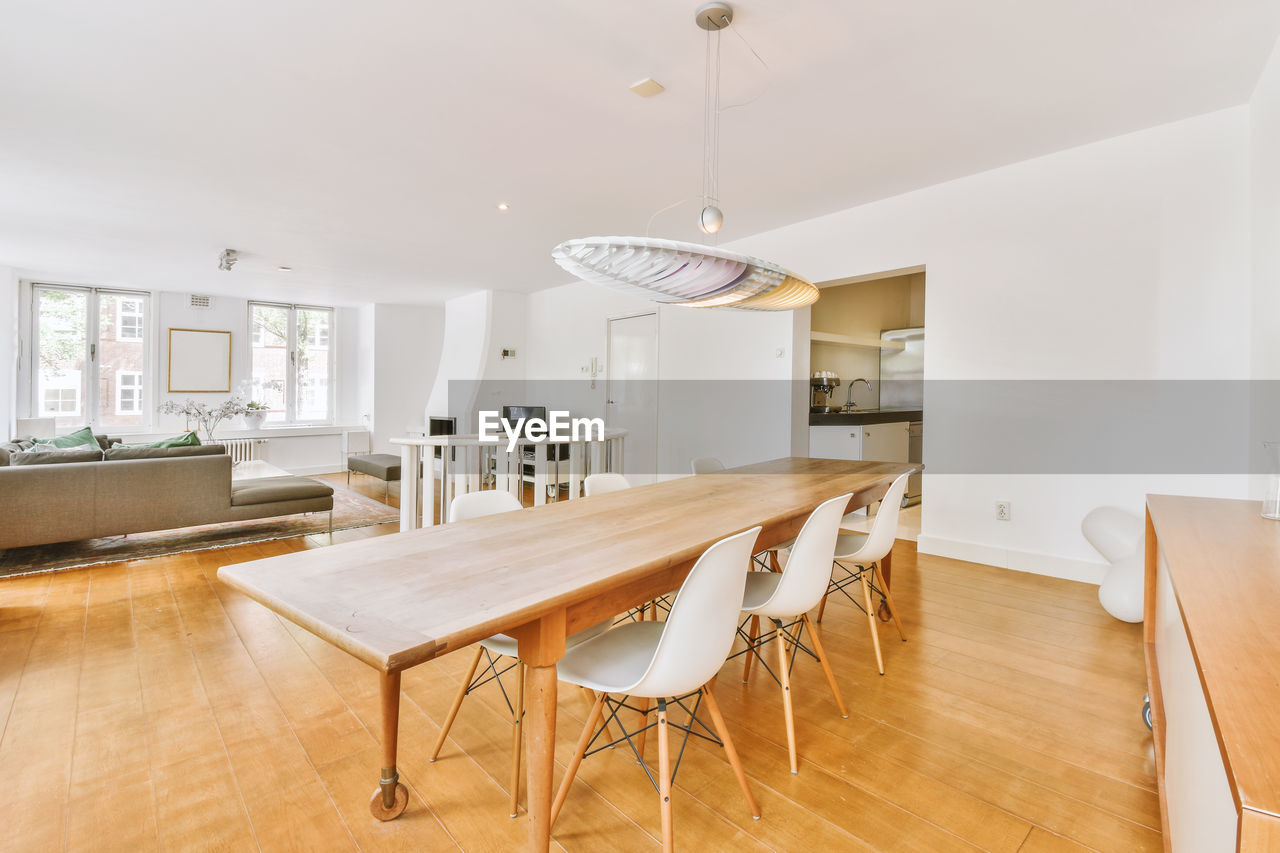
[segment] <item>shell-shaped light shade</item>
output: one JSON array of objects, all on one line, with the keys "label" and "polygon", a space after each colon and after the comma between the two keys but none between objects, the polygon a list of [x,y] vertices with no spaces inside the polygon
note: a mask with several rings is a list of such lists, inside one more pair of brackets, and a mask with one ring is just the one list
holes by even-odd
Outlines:
[{"label": "shell-shaped light shade", "polygon": [[756,310],[789,310],[811,304],[817,300],[820,292],[814,285],[790,272],[766,261],[704,245],[652,238],[626,237],[590,237],[564,241],[552,250],[553,259],[565,270],[586,281],[648,298],[654,301],[700,307],[731,307]]}]

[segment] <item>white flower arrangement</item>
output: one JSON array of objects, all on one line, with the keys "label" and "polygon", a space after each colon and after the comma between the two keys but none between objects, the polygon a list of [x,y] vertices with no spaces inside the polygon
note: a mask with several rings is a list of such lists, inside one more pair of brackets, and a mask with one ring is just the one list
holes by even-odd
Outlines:
[{"label": "white flower arrangement", "polygon": [[188,420],[188,427],[193,420],[199,429],[204,432],[206,439],[210,441],[214,440],[214,431],[223,420],[245,414],[250,411],[249,405],[238,396],[234,396],[217,405],[211,406],[189,398],[180,403],[175,400],[167,400],[158,407],[160,414],[175,414],[182,415]]}]

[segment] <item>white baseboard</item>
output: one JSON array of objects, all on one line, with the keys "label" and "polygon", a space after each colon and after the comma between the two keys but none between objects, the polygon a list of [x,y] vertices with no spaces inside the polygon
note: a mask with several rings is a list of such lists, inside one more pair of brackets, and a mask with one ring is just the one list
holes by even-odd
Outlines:
[{"label": "white baseboard", "polygon": [[917,541],[918,553],[940,556],[1008,569],[1087,583],[1097,585],[1101,583],[1109,567],[1104,564],[1030,551],[1003,548],[971,542],[921,535]]}]

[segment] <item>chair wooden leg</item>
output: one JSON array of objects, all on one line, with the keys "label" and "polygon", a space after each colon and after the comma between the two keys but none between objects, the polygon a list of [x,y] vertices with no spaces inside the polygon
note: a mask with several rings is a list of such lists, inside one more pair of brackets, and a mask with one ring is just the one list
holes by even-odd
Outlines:
[{"label": "chair wooden leg", "polygon": [[788,745],[790,770],[793,775],[798,774],[798,768],[794,729],[794,722],[791,692],[788,669],[787,638],[779,623],[775,635],[779,652],[779,678],[783,695],[784,713]]},{"label": "chair wooden leg", "polygon": [[510,817],[518,817],[519,807],[521,762],[523,751],[523,729],[525,670],[524,662],[517,662],[517,682],[513,716],[512,751],[510,785],[511,795]]},{"label": "chair wooden leg", "polygon": [[870,592],[870,584],[864,572],[862,584],[865,606],[870,628],[879,674],[884,675],[884,668],[877,630],[877,618],[872,603]]},{"label": "chair wooden leg", "polygon": [[597,697],[588,716],[583,730],[572,757],[566,768],[565,774],[552,806],[549,825],[553,826],[563,805],[586,750],[594,734],[596,725],[601,717],[605,698],[605,694],[601,693]]},{"label": "chair wooden leg", "polygon": [[811,639],[816,654],[823,669],[834,696],[842,717],[847,719],[849,714],[836,682],[833,671],[819,637],[806,613],[801,617]]},{"label": "chair wooden leg", "polygon": [[756,653],[753,650],[758,639],[759,633],[760,620],[759,616],[753,615],[751,619],[751,624],[749,634],[751,643],[745,656],[743,675],[742,679],[743,683],[748,683]]},{"label": "chair wooden leg", "polygon": [[660,799],[662,840],[664,853],[673,853],[674,847],[673,817],[671,803],[671,767],[666,706],[665,701],[660,699],[658,707],[659,773],[659,793]]},{"label": "chair wooden leg", "polygon": [[636,749],[643,761],[647,732],[647,714],[649,707],[650,698],[646,697],[642,700],[641,730],[637,737]]},{"label": "chair wooden leg", "polygon": [[821,623],[822,621],[829,593],[824,593],[815,621]]},{"label": "chair wooden leg", "polygon": [[712,720],[713,726],[725,749],[727,757],[747,801],[754,819],[759,819],[761,815],[759,808],[751,792],[746,775],[738,755],[734,747],[718,705],[708,686],[704,686],[701,690]]},{"label": "chair wooden leg", "polygon": [[650,605],[650,621],[658,621],[658,602],[655,598]]},{"label": "chair wooden leg", "polygon": [[770,550],[769,555],[770,568],[774,572],[780,573],[782,570],[779,562],[777,550]]},{"label": "chair wooden leg", "polygon": [[892,620],[899,634],[902,641],[905,642],[906,638],[898,614],[896,607],[891,595],[888,584],[881,571],[879,563],[873,564],[874,575],[878,580],[888,606],[889,612]]},{"label": "chair wooden leg", "polygon": [[469,687],[484,651],[483,647],[477,646],[475,654],[464,677],[429,758],[430,763],[435,761],[447,737]]}]

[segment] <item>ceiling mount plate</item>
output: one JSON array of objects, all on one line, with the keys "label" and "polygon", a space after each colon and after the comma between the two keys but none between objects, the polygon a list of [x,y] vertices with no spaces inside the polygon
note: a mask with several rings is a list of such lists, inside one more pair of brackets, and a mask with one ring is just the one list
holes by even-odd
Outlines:
[{"label": "ceiling mount plate", "polygon": [[733,22],[733,8],[726,3],[712,2],[699,7],[695,14],[695,20],[698,26],[705,30],[720,30],[726,28]]}]

